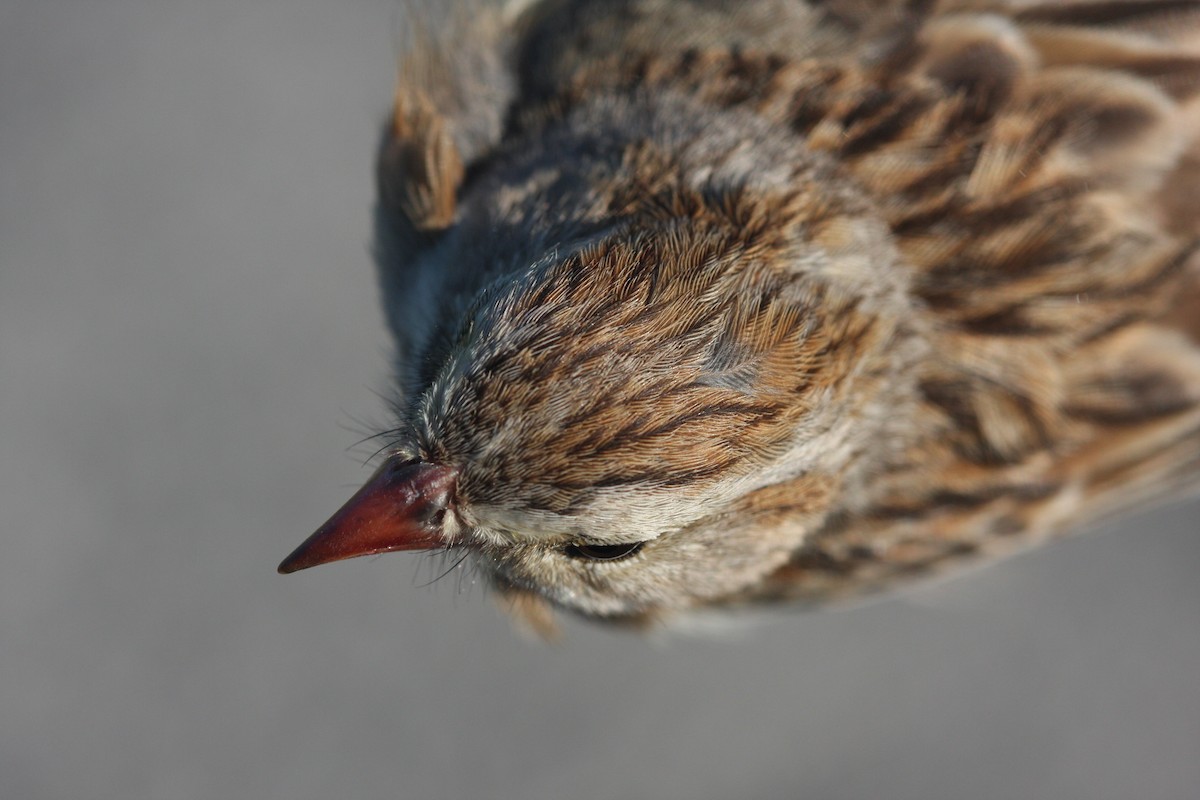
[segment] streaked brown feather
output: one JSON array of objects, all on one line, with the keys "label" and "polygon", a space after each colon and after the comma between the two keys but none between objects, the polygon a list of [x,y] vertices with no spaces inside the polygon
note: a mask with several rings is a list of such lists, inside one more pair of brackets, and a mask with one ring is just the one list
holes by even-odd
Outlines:
[{"label": "streaked brown feather", "polygon": [[[939,179],[937,213],[892,218],[912,263],[933,279],[916,287],[940,319],[939,359],[922,379],[937,444],[924,440],[926,471],[903,474],[861,518],[837,518],[770,581],[763,597],[795,596],[813,600],[875,589],[953,562],[1028,546],[1031,540],[1179,491],[1194,491],[1200,479],[1200,362],[1195,346],[1200,305],[1196,141],[1195,113],[1155,93],[1156,85],[1179,103],[1191,100],[1200,80],[1200,56],[1164,37],[1152,41],[1142,29],[1163,30],[1162,16],[1192,32],[1200,19],[1195,3],[1081,4],[1055,8],[1031,7],[1013,17],[1040,58],[1040,69],[1027,69],[988,124],[945,131],[973,138],[975,145],[946,148],[976,156],[957,160],[958,174],[971,176],[952,194]],[[884,193],[889,177],[850,161],[862,181]],[[969,485],[946,492],[956,482],[951,472],[969,476]],[[1136,31],[1095,25],[1116,22],[1137,23]]]}]

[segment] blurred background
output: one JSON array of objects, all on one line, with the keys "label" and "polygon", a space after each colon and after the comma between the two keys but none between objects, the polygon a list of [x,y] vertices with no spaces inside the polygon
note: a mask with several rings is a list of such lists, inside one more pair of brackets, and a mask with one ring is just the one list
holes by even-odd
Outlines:
[{"label": "blurred background", "polygon": [[372,147],[391,94],[396,0],[2,0],[0,15],[0,796],[7,798],[473,798],[1012,798],[1181,800],[1200,793],[1200,504],[1140,516],[892,601],[834,613],[781,613],[723,636],[646,639],[572,623],[558,646],[520,638],[467,571],[437,580],[440,562],[404,554],[342,563],[284,578],[274,566],[367,477],[367,447],[349,447],[386,416],[374,391],[385,388],[388,349],[368,254]]}]

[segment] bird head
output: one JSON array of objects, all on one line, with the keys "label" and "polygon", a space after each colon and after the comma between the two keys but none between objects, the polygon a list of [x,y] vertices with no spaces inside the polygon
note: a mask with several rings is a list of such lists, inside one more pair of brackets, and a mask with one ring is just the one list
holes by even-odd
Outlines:
[{"label": "bird head", "polygon": [[395,550],[465,548],[504,593],[526,593],[590,617],[635,618],[712,603],[740,592],[783,563],[861,476],[859,461],[872,450],[882,464],[888,419],[899,410],[879,405],[880,394],[897,381],[904,317],[901,288],[859,279],[838,252],[893,257],[874,227],[840,215],[815,196],[761,197],[745,192],[675,191],[602,231],[489,281],[458,307],[440,344],[425,344],[423,384],[405,405],[397,441],[380,470],[352,500],[280,566],[283,573],[354,556]]}]

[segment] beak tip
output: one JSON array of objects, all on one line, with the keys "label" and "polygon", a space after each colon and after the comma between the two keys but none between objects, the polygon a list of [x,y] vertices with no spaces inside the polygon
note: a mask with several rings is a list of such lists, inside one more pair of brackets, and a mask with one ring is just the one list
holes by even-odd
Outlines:
[{"label": "beak tip", "polygon": [[305,562],[300,552],[303,548],[299,548],[284,559],[277,567],[277,572],[282,575],[290,574],[304,569],[312,565]]}]

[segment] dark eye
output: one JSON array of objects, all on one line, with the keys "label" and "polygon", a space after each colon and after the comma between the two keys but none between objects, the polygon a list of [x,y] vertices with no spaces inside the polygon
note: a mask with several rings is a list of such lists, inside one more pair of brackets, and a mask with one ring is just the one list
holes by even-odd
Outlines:
[{"label": "dark eye", "polygon": [[592,560],[603,560],[607,561],[623,559],[636,554],[643,546],[644,542],[627,543],[607,545],[587,544],[573,544],[566,547],[565,552],[569,557]]}]

